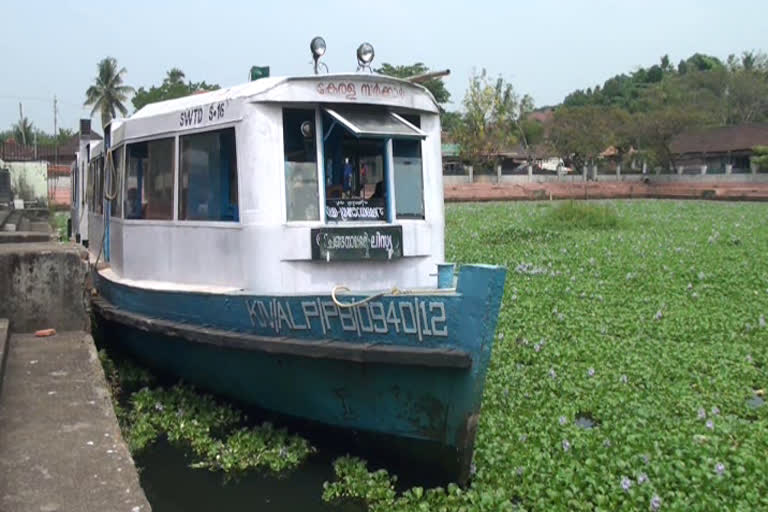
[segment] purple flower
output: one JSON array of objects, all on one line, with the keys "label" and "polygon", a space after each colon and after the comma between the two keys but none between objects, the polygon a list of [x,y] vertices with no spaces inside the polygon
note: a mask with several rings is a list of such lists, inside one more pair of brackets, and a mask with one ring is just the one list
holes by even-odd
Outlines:
[{"label": "purple flower", "polygon": [[534,349],[536,353],[540,352],[541,348],[541,345],[537,343],[537,344],[534,345]]},{"label": "purple flower", "polygon": [[707,428],[711,430],[715,429],[714,428],[714,424],[712,420],[710,419],[711,420],[707,420],[706,425]]},{"label": "purple flower", "polygon": [[562,441],[562,447],[565,452],[567,452],[570,450],[571,446],[570,442],[566,439]]},{"label": "purple flower", "polygon": [[603,443],[603,446],[607,448],[611,446],[611,441],[609,439],[605,439]]},{"label": "purple flower", "polygon": [[626,384],[628,381],[628,379],[626,375],[621,375],[620,380],[620,382]]},{"label": "purple flower", "polygon": [[519,441],[522,443],[526,442],[527,438],[527,435],[525,434],[520,434],[519,437]]},{"label": "purple flower", "polygon": [[697,413],[697,417],[700,421],[701,420],[706,418],[706,412],[704,408],[699,408]]},{"label": "purple flower", "polygon": [[655,512],[659,510],[661,506],[661,499],[658,495],[654,495],[650,502],[650,503],[649,507],[652,512]]},{"label": "purple flower", "polygon": [[717,416],[715,415],[719,415],[720,411],[718,407],[714,406],[711,410],[711,414]]},{"label": "purple flower", "polygon": [[718,476],[720,476],[724,474],[725,470],[725,465],[722,463],[718,462],[715,467],[715,471]]},{"label": "purple flower", "polygon": [[637,478],[637,484],[640,485],[641,485],[648,481],[648,479],[647,474],[643,473],[640,473]]},{"label": "purple flower", "polygon": [[564,416],[560,416],[559,419],[559,424],[561,425],[563,425],[567,424],[568,421],[566,417]]},{"label": "purple flower", "polygon": [[550,368],[549,372],[549,376],[553,379],[554,379],[558,376],[557,375],[553,368]]},{"label": "purple flower", "polygon": [[622,489],[626,492],[628,492],[632,485],[632,481],[630,479],[626,477],[622,477],[621,481],[621,485]]},{"label": "purple flower", "polygon": [[518,476],[522,476],[524,471],[524,468],[522,467],[517,467],[516,469],[516,473]]},{"label": "purple flower", "polygon": [[661,320],[663,318],[663,314],[661,310],[658,310],[653,318],[657,321]]},{"label": "purple flower", "polygon": [[595,375],[595,371],[594,368],[590,367],[587,373],[589,377],[593,377]]}]

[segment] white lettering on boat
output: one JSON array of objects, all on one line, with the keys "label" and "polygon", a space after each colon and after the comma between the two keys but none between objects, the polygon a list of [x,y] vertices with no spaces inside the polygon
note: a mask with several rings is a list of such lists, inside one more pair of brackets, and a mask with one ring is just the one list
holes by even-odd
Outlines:
[{"label": "white lettering on boat", "polygon": [[412,300],[407,299],[390,301],[387,305],[380,301],[373,301],[349,308],[339,308],[333,301],[320,299],[297,302],[274,298],[270,300],[256,300],[246,299],[245,303],[252,326],[272,330],[277,334],[288,331],[307,331],[319,326],[324,336],[335,327],[345,332],[354,333],[358,336],[371,333],[382,334],[400,334],[414,336],[421,342],[426,337],[447,337],[448,333],[445,303],[438,301],[424,301],[415,296]]},{"label": "white lettering on boat", "polygon": [[396,85],[381,85],[377,83],[331,82],[319,82],[316,87],[318,94],[339,97],[343,97],[349,100],[357,100],[358,96],[366,98],[401,98],[405,96],[405,90],[402,86]]}]

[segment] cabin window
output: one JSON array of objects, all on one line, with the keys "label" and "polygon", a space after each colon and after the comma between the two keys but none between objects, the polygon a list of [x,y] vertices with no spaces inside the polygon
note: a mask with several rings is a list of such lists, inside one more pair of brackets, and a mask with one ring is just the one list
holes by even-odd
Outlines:
[{"label": "cabin window", "polygon": [[112,183],[110,187],[110,192],[115,194],[115,198],[111,202],[111,216],[118,218],[122,216],[122,178],[124,171],[124,163],[123,161],[124,147],[121,146],[112,152],[112,164],[113,162],[115,172],[110,174],[110,181],[115,180],[115,183]]},{"label": "cabin window", "polygon": [[[400,116],[385,109],[344,105],[324,109],[323,122],[324,156],[325,160],[326,218],[331,222],[372,221],[386,221],[395,216],[389,211],[391,198],[388,188],[388,173],[393,171],[395,179],[395,199],[399,193],[405,197],[401,200],[397,199],[396,212],[402,217],[423,218],[420,147],[420,141],[425,135],[417,126]],[[393,142],[393,162],[389,161],[389,141]],[[405,189],[418,186],[416,190]]]},{"label": "cabin window", "polygon": [[423,170],[421,154],[421,140],[393,140],[393,164],[395,187],[396,217],[401,218],[424,219],[423,183]]},{"label": "cabin window", "polygon": [[127,173],[125,183],[125,191],[124,204],[125,218],[130,219],[172,220],[173,204],[174,153],[174,138],[169,138],[155,140],[127,145]]},{"label": "cabin window", "polygon": [[94,203],[94,212],[98,214],[103,214],[103,193],[104,187],[103,158],[99,157],[95,159],[94,166],[94,195],[93,199]]},{"label": "cabin window", "polygon": [[188,135],[180,137],[179,220],[238,221],[238,191],[235,134],[234,127],[222,130]]},{"label": "cabin window", "polygon": [[315,139],[315,110],[283,109],[283,129],[285,164],[286,210],[288,221],[306,221],[319,220],[320,216],[319,207],[317,153]]}]

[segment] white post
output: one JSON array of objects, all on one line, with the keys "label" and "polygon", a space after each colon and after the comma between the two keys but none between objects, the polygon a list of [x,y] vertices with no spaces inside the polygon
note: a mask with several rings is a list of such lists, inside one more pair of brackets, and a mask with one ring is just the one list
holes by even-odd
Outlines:
[{"label": "white post", "polygon": [[583,180],[586,182],[588,179],[588,166],[585,164],[583,167]]},{"label": "white post", "polygon": [[533,168],[530,162],[527,168],[528,172],[529,182],[532,182],[533,180]]},{"label": "white post", "polygon": [[497,173],[497,183],[499,184],[501,183],[502,173],[502,165],[498,164],[496,169]]},{"label": "white post", "polygon": [[677,173],[678,175],[682,175],[684,170],[684,167],[681,165],[680,164],[677,168]]},{"label": "white post", "polygon": [[647,162],[644,161],[642,167],[642,173],[643,175],[647,174]]},{"label": "white post", "polygon": [[598,168],[596,164],[593,164],[592,169],[593,179],[594,181],[598,181]]},{"label": "white post", "polygon": [[707,174],[707,170],[708,166],[705,164],[701,166],[701,175],[705,175]]},{"label": "white post", "polygon": [[750,160],[750,170],[752,174],[757,174],[758,170],[758,165],[757,163]]},{"label": "white post", "polygon": [[474,182],[473,177],[473,166],[469,165],[471,166],[467,166],[468,171],[469,175],[469,183],[471,184]]},{"label": "white post", "polygon": [[620,179],[621,175],[621,163],[617,164],[616,173],[617,181]]},{"label": "white post", "polygon": [[729,163],[730,164],[726,164],[725,171],[726,175],[731,175],[732,173],[733,165]]}]

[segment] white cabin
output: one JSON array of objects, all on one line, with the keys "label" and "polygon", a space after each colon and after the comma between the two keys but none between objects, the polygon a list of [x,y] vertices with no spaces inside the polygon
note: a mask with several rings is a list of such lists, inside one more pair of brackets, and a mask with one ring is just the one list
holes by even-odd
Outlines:
[{"label": "white cabin", "polygon": [[[147,105],[127,119],[113,122],[105,131],[105,142],[91,145],[87,201],[89,251],[109,262],[111,277],[149,287],[198,287],[211,290],[240,289],[256,294],[328,293],[336,283],[356,290],[435,287],[436,264],[444,262],[444,222],[439,109],[431,94],[419,84],[374,74],[354,73],[282,78],[272,77],[225,89]],[[393,227],[402,230],[401,257],[386,259],[319,259],[313,249],[313,228]],[[106,193],[116,199],[99,201]],[[114,160],[114,174],[108,162]],[[108,236],[102,248],[103,232]]]}]

